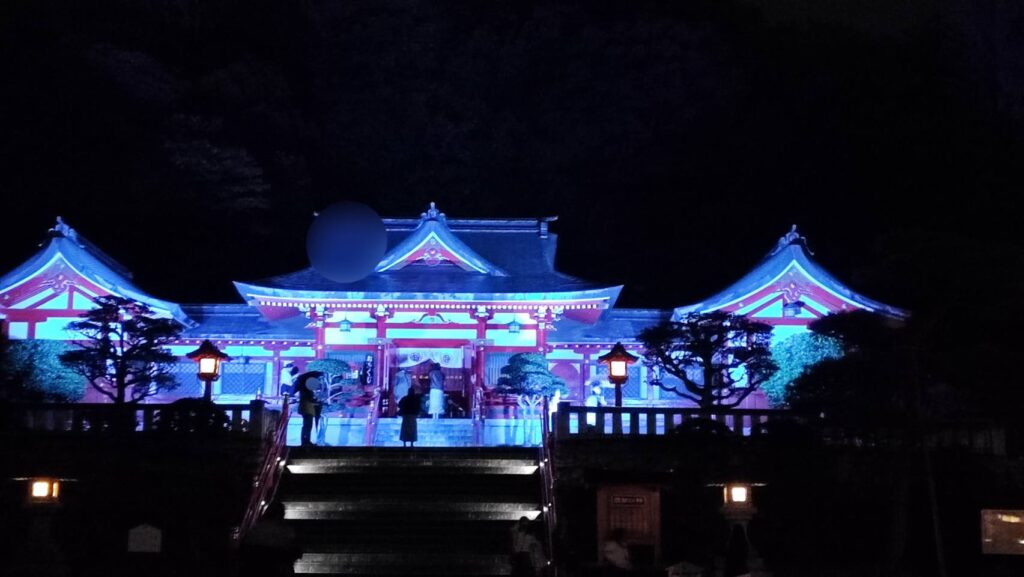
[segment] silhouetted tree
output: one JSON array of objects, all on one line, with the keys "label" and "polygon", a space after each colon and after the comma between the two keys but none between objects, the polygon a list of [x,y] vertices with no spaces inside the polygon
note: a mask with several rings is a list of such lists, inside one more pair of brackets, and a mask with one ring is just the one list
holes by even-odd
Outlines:
[{"label": "silhouetted tree", "polygon": [[651,381],[662,389],[693,401],[702,408],[723,407],[735,407],[775,373],[777,368],[771,357],[770,341],[772,329],[770,325],[753,321],[745,317],[721,311],[704,313],[691,313],[676,321],[667,321],[642,331],[639,338],[644,345],[646,361],[680,380],[682,386],[671,386],[656,378]]},{"label": "silhouetted tree", "polygon": [[166,347],[181,333],[182,326],[173,319],[157,318],[149,307],[133,300],[115,296],[105,296],[93,299],[97,307],[82,314],[83,320],[69,323],[68,330],[79,334],[74,349],[61,354],[60,359],[68,368],[85,377],[94,389],[118,403],[137,402],[156,393],[174,388],[177,384],[169,368],[177,359]]}]

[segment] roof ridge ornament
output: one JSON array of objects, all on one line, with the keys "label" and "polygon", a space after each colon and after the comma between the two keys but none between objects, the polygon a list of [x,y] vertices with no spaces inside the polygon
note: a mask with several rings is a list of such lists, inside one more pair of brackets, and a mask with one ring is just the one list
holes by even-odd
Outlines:
[{"label": "roof ridge ornament", "polygon": [[55,225],[47,231],[50,237],[63,237],[68,239],[77,244],[80,244],[78,240],[77,232],[71,227],[64,222],[61,216],[57,216]]},{"label": "roof ridge ornament", "polygon": [[797,232],[797,225],[793,224],[789,232],[788,232],[780,238],[776,246],[768,256],[773,256],[789,246],[795,244],[801,245],[811,257],[815,255],[809,248],[806,237]]},{"label": "roof ridge ornament", "polygon": [[433,201],[429,203],[429,207],[427,211],[421,214],[421,220],[435,220],[443,222],[447,221],[445,213],[441,212],[436,208],[436,204]]}]

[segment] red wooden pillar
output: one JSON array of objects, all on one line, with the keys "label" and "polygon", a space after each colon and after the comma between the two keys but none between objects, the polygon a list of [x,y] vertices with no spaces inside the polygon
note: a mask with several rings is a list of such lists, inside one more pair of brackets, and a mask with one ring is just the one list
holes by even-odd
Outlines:
[{"label": "red wooden pillar", "polygon": [[[471,316],[477,320],[476,331],[476,340],[469,345],[468,350],[473,354],[471,370],[473,375],[468,392],[469,396],[469,404],[471,411],[475,401],[477,392],[484,389],[486,373],[485,352],[487,321],[491,313],[485,307],[479,307]],[[485,415],[482,403],[478,408],[481,416]]]},{"label": "red wooden pillar", "polygon": [[386,339],[387,333],[386,322],[390,312],[380,304],[372,314],[376,322],[376,331],[377,345],[375,361],[375,383],[377,387],[381,387],[382,394],[386,396],[387,414],[393,417],[395,405],[394,393],[390,381],[390,353],[391,343]]}]

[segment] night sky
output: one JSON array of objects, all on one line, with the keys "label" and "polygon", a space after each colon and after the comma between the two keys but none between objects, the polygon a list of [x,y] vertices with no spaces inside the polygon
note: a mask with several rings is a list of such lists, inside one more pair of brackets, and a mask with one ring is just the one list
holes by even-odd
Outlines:
[{"label": "night sky", "polygon": [[137,283],[156,296],[180,302],[239,302],[230,281],[256,279],[305,267],[304,236],[313,211],[342,199],[363,201],[385,216],[417,216],[432,199],[452,218],[559,215],[560,269],[584,278],[627,286],[619,305],[663,307],[687,304],[719,291],[748,270],[796,222],[824,266],[868,296],[917,310],[929,306],[940,282],[965,298],[1021,294],[1020,192],[1024,183],[1024,4],[959,1],[727,0],[680,2],[329,2],[128,0],[100,2],[10,0],[0,7],[0,188],[4,198],[0,268],[7,270],[30,256],[57,214],[136,273]]}]

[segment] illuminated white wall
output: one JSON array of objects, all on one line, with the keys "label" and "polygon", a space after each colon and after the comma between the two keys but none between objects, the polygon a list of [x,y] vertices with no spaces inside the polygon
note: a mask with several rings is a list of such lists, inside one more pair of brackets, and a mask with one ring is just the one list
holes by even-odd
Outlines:
[{"label": "illuminated white wall", "polygon": [[8,334],[11,339],[26,339],[28,336],[28,322],[10,322],[8,325]]},{"label": "illuminated white wall", "polygon": [[377,332],[375,328],[353,328],[348,331],[344,332],[337,328],[326,328],[324,337],[326,344],[337,345],[345,344],[348,345],[360,345],[367,344],[371,338],[376,338]]}]

